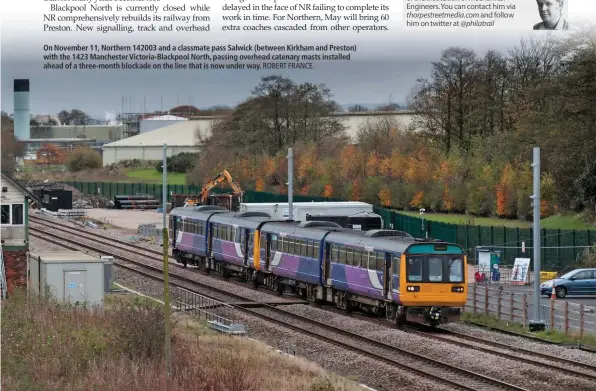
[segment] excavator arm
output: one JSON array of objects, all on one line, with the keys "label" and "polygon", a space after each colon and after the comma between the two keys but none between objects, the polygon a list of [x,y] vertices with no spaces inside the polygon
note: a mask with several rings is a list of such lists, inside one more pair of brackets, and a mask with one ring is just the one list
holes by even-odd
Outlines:
[{"label": "excavator arm", "polygon": [[201,191],[200,196],[201,203],[204,205],[207,205],[209,193],[211,189],[221,183],[225,180],[227,180],[233,190],[234,194],[242,195],[243,193],[242,189],[236,184],[230,174],[227,170],[224,170],[215,177],[210,181],[204,185]]}]

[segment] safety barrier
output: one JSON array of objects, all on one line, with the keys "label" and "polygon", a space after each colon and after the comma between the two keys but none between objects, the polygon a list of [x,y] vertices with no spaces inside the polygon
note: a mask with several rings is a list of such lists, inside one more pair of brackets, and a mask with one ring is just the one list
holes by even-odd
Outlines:
[{"label": "safety barrier", "polygon": [[230,305],[196,293],[178,287],[174,287],[171,291],[172,295],[172,302],[176,311],[192,314],[207,322],[211,328],[224,333],[236,335],[242,335],[246,334],[246,329],[244,325],[233,321],[234,313],[235,309]]},{"label": "safety barrier", "polygon": [[[494,289],[488,286],[480,286],[473,284],[468,291],[468,301],[463,311],[475,314],[487,316],[493,316],[500,320],[519,324],[527,327],[534,314],[534,295],[500,289]],[[566,334],[581,338],[588,334],[596,335],[596,307],[563,300],[541,298],[540,311],[541,320],[551,329],[561,331]]]}]

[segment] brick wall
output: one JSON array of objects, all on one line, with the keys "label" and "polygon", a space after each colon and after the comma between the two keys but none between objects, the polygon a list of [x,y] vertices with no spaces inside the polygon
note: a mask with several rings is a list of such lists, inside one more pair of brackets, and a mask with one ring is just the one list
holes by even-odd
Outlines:
[{"label": "brick wall", "polygon": [[3,250],[3,254],[5,265],[7,284],[7,289],[9,294],[12,292],[15,286],[26,287],[27,281],[27,250],[9,251],[11,250]]}]

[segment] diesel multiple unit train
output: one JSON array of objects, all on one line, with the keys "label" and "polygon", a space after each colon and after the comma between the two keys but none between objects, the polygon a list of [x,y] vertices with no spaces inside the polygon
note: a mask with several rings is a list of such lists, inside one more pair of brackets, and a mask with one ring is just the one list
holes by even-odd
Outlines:
[{"label": "diesel multiple unit train", "polygon": [[333,222],[313,221],[299,222],[274,220],[264,212],[231,212],[221,207],[205,205],[204,206],[174,208],[169,215],[170,242],[175,260],[185,266],[193,265],[206,272],[212,270],[222,276],[239,275],[256,286],[264,285],[280,294],[290,291],[312,302],[333,304],[347,311],[358,309],[380,316],[401,325],[408,321],[435,325],[456,321],[467,298],[467,258],[461,246],[441,241],[415,238],[404,232],[392,230],[378,230],[362,231],[344,228]]}]

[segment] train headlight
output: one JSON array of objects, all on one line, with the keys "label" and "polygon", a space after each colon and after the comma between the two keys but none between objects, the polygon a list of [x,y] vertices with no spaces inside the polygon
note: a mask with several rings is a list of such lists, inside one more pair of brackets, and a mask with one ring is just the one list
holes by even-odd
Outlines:
[{"label": "train headlight", "polygon": [[459,286],[456,286],[452,287],[451,291],[454,292],[460,293],[464,291],[464,287]]},{"label": "train headlight", "polygon": [[407,286],[407,291],[410,292],[418,292],[420,291],[420,287],[418,286]]}]

